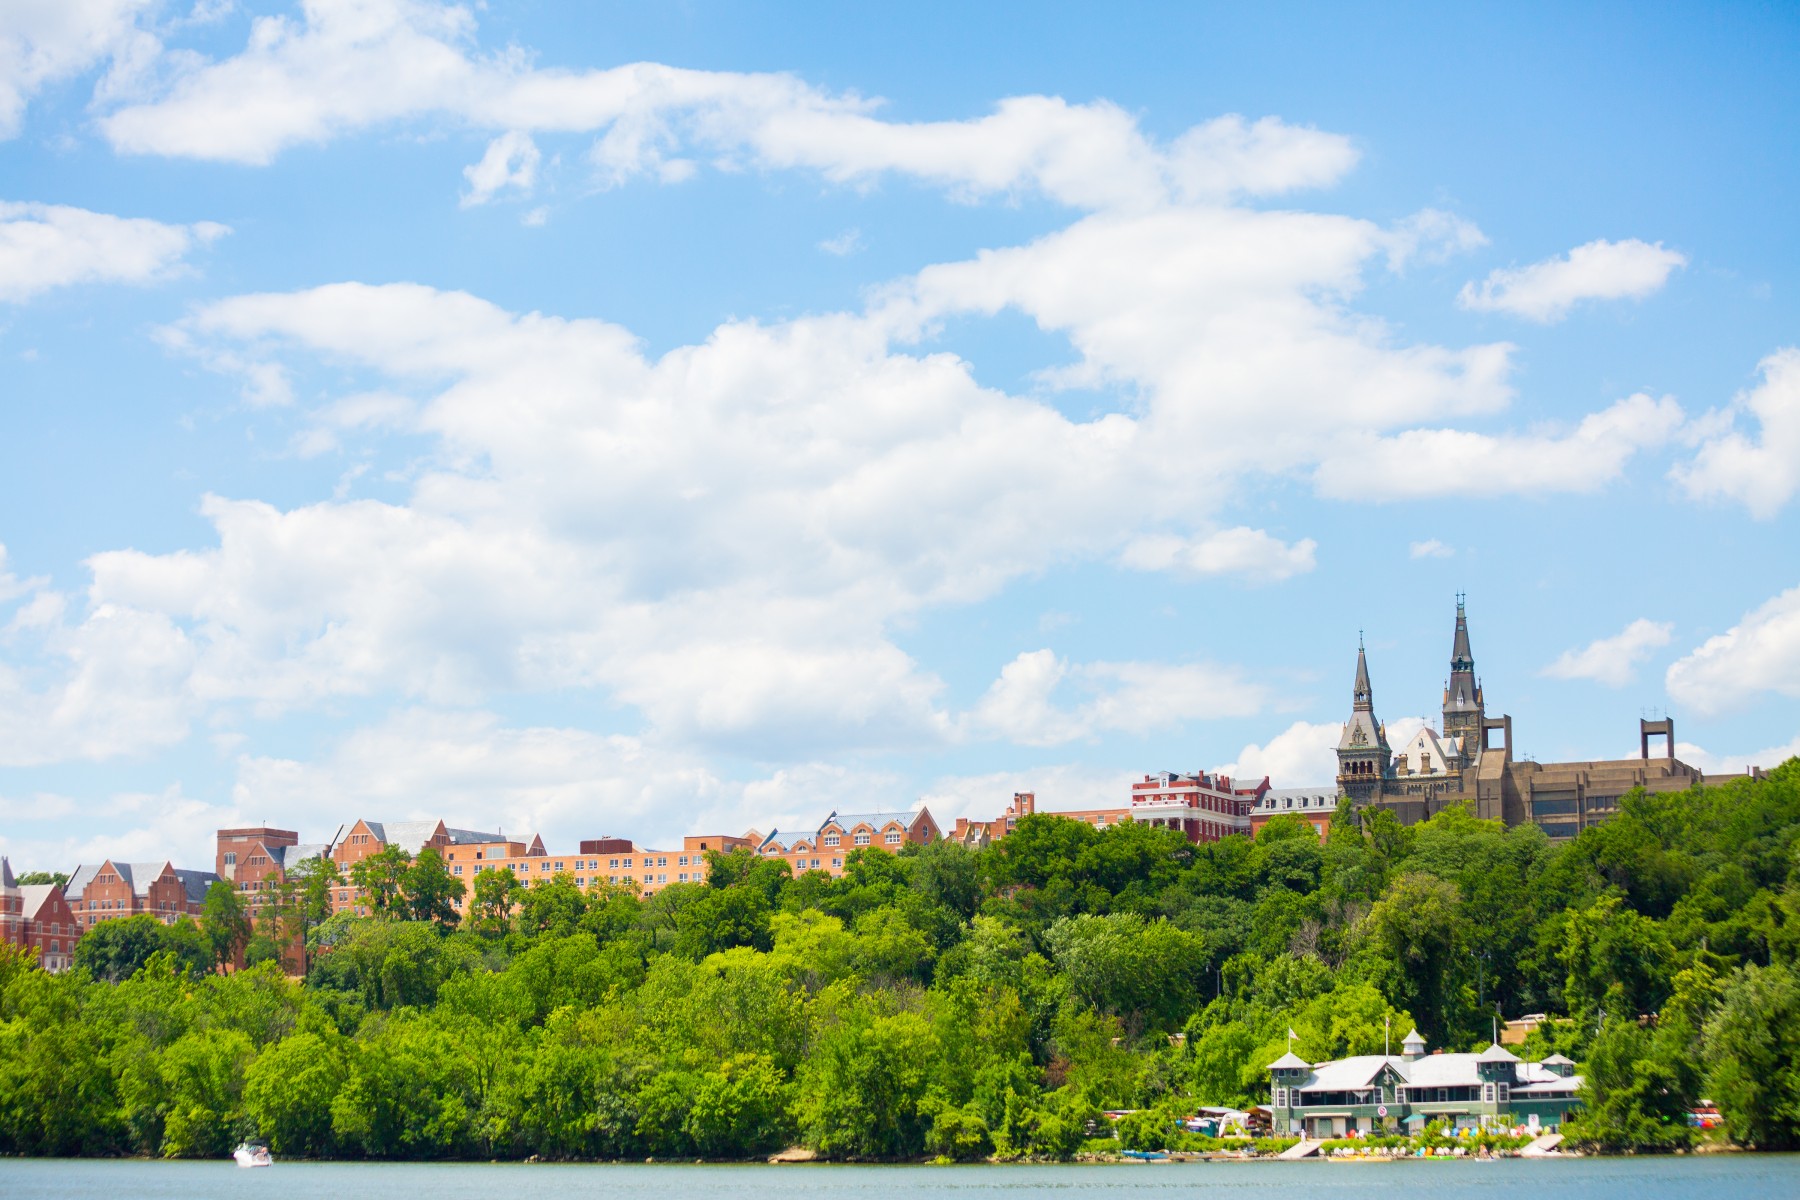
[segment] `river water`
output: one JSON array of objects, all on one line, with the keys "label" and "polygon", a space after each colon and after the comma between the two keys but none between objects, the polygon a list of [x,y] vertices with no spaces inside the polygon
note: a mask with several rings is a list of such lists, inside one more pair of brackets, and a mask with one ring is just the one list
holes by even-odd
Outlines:
[{"label": "river water", "polygon": [[1548,1200],[1557,1196],[1589,1200],[1692,1200],[1696,1197],[1784,1200],[1800,1197],[1800,1155],[1714,1155],[1671,1158],[1355,1163],[1250,1163],[1027,1166],[786,1166],[278,1163],[270,1169],[244,1170],[232,1164],[122,1160],[0,1160],[0,1196],[7,1200],[64,1200],[68,1198],[203,1200],[402,1200],[555,1200],[566,1196],[627,1200],[720,1200],[764,1196],[787,1200],[924,1200],[937,1197],[983,1200],[1066,1194],[1070,1200],[1161,1200],[1181,1195],[1213,1196],[1223,1200],[1252,1193],[1330,1200],[1399,1194],[1427,1200]]}]

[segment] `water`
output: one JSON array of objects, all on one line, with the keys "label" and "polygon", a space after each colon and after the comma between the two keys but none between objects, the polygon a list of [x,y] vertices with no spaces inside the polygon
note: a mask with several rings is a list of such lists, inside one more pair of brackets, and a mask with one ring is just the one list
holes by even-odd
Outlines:
[{"label": "water", "polygon": [[1068,1193],[1070,1200],[1171,1200],[1178,1195],[1209,1194],[1222,1200],[1254,1193],[1325,1200],[1341,1197],[1368,1200],[1398,1192],[1436,1200],[1546,1200],[1564,1196],[1584,1200],[1693,1200],[1697,1197],[1767,1200],[1800,1198],[1800,1155],[1733,1155],[1678,1158],[1475,1162],[1154,1164],[1039,1166],[778,1166],[279,1163],[269,1170],[243,1170],[232,1164],[122,1160],[0,1160],[0,1196],[8,1200],[64,1200],[68,1198],[203,1200],[397,1200],[428,1196],[429,1200],[554,1200],[563,1196],[626,1200],[724,1200],[760,1196],[789,1200],[919,1200],[939,1196],[980,1200]]}]

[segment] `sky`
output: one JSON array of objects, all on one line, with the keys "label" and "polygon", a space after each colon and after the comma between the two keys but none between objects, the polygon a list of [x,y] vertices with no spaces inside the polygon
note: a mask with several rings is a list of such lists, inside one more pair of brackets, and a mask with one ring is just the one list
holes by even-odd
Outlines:
[{"label": "sky", "polygon": [[829,812],[928,806],[939,822],[996,815],[1021,790],[1049,809],[1121,803],[1146,772],[1218,770],[1287,787],[1330,783],[1360,637],[1393,742],[1438,715],[1460,592],[1490,713],[1513,715],[1517,754],[1546,761],[1635,755],[1640,716],[1672,715],[1682,758],[1715,773],[1800,754],[1800,11],[1776,4],[825,4],[383,0],[13,0],[0,8],[0,843],[18,871],[114,857],[209,865],[214,828],[265,821],[319,840],[359,817],[660,844],[694,833],[814,827]]}]

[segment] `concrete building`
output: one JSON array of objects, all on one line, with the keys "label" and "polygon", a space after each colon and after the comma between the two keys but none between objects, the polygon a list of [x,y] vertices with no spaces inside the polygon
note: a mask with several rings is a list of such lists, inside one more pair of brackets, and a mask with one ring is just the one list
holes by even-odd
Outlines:
[{"label": "concrete building", "polygon": [[1571,1061],[1557,1054],[1539,1062],[1525,1062],[1497,1043],[1478,1053],[1426,1053],[1426,1043],[1416,1029],[1406,1035],[1400,1055],[1366,1055],[1312,1064],[1290,1052],[1269,1066],[1274,1132],[1324,1138],[1382,1130],[1412,1133],[1438,1119],[1457,1129],[1525,1126],[1554,1131],[1580,1104],[1576,1094],[1582,1083]]},{"label": "concrete building", "polygon": [[7,859],[0,856],[0,942],[37,950],[39,966],[48,971],[59,972],[69,969],[81,929],[60,888],[54,884],[18,884]]},{"label": "concrete building", "polygon": [[[1639,721],[1640,755],[1634,758],[1554,763],[1515,759],[1512,717],[1488,715],[1483,687],[1475,671],[1464,600],[1459,596],[1439,730],[1421,729],[1397,752],[1390,746],[1385,725],[1376,714],[1366,652],[1359,643],[1351,711],[1338,742],[1336,791],[1360,804],[1387,807],[1406,825],[1423,821],[1451,804],[1468,803],[1476,816],[1515,825],[1535,822],[1553,839],[1566,839],[1617,814],[1620,796],[1634,788],[1663,793],[1736,776],[1708,777],[1674,757],[1674,723],[1669,719]],[[1662,756],[1651,758],[1651,740],[1664,738]]]}]

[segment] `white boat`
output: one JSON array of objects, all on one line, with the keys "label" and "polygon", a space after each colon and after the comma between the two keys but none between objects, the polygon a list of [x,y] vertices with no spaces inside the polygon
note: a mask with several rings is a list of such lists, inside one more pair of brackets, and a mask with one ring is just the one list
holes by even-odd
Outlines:
[{"label": "white boat", "polygon": [[249,1168],[260,1167],[268,1167],[272,1165],[272,1158],[267,1147],[259,1143],[246,1142],[239,1145],[233,1152],[233,1157],[239,1167]]}]

